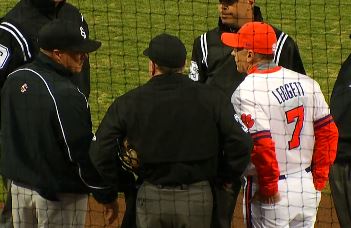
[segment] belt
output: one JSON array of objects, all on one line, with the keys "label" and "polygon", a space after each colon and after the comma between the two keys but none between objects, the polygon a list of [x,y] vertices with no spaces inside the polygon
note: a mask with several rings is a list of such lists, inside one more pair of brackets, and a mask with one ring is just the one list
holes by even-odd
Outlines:
[{"label": "belt", "polygon": [[197,182],[189,184],[168,184],[164,185],[160,184],[157,184],[153,185],[160,189],[172,189],[183,190],[187,190],[191,187],[200,186],[209,186],[209,182],[207,181],[201,181]]},{"label": "belt", "polygon": [[27,184],[24,184],[16,181],[12,181],[13,184],[19,187],[28,189],[36,191],[36,189],[32,188],[34,187]]},{"label": "belt", "polygon": [[[287,175],[280,175],[279,178],[279,180],[282,180],[287,179]],[[309,172],[311,172],[311,166],[308,167],[304,170],[308,173]]]},{"label": "belt", "polygon": [[57,197],[56,193],[44,191],[41,190],[26,184],[21,183],[16,181],[12,181],[13,184],[19,187],[29,189],[36,192],[42,197],[50,201],[59,201]]},{"label": "belt", "polygon": [[159,184],[155,186],[160,189],[172,189],[183,190],[187,190],[189,189],[189,185],[184,184],[178,185],[161,185]]}]

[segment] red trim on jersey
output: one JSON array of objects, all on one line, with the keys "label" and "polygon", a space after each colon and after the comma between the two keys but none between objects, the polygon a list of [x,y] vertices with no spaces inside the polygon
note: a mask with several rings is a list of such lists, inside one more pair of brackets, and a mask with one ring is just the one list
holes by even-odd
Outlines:
[{"label": "red trim on jersey", "polygon": [[314,122],[314,129],[317,130],[322,127],[334,121],[331,115],[328,115]]},{"label": "red trim on jersey", "polygon": [[270,131],[268,130],[264,130],[266,131],[255,132],[257,133],[252,133],[251,136],[254,141],[257,140],[261,139],[262,138],[272,138],[271,135]]},{"label": "red trim on jersey", "polygon": [[257,173],[258,177],[259,191],[261,195],[268,197],[273,195],[278,192],[278,183],[280,172],[279,173],[278,163],[276,158],[275,147],[275,143],[271,138],[267,137],[264,137],[254,140],[254,148],[251,154],[251,161],[255,166]]},{"label": "red trim on jersey", "polygon": [[272,68],[268,69],[260,70],[258,65],[256,65],[252,67],[248,72],[248,74],[256,73],[259,74],[266,74],[276,72],[282,69],[282,67],[280,66],[276,66]]},{"label": "red trim on jersey", "polygon": [[322,190],[325,186],[328,178],[330,167],[333,163],[336,157],[337,146],[338,140],[338,130],[331,116],[329,115],[319,120],[314,123],[315,129],[315,142],[313,155],[312,160],[312,169],[313,179],[314,185],[317,190]]}]

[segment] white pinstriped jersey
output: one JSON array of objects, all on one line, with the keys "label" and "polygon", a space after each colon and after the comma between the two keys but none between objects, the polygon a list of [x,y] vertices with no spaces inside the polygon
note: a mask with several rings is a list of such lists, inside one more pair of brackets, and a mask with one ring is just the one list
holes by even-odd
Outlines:
[{"label": "white pinstriped jersey", "polygon": [[[281,174],[293,173],[304,169],[310,166],[311,164],[315,140],[314,133],[314,123],[325,118],[329,117],[329,109],[318,83],[309,77],[287,69],[282,67],[277,67],[267,70],[260,70],[256,69],[253,73],[249,74],[236,90],[231,99],[235,109],[238,114],[251,114],[255,122],[253,126],[250,130],[251,135],[259,138],[269,135],[275,143],[275,148],[276,156]],[[246,175],[255,175],[255,170],[253,164],[248,167]]]}]

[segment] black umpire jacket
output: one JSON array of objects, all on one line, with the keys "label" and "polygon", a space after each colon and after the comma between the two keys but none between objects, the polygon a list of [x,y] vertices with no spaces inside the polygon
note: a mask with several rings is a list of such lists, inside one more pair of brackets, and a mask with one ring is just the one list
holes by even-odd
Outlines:
[{"label": "black umpire jacket", "polygon": [[[228,181],[239,178],[248,163],[252,146],[252,140],[245,126],[241,125],[229,101],[222,95],[207,85],[202,85],[194,82],[184,75],[180,74],[164,74],[153,77],[145,84],[117,98],[109,108],[96,133],[96,140],[92,145],[90,153],[93,162],[102,176],[111,184],[117,184],[119,170],[117,164],[119,163],[117,153],[118,144],[124,137],[128,138],[129,142],[139,154],[141,165],[139,175],[146,181],[156,184],[167,185],[188,184],[205,180],[210,180],[217,175]],[[220,165],[219,173],[217,173],[217,156],[222,158]]]},{"label": "black umpire jacket", "polygon": [[89,105],[85,97],[69,79],[72,75],[66,68],[54,62],[41,52],[32,63],[25,65],[9,75],[4,85],[1,98],[2,130],[3,135],[2,154],[0,164],[2,175],[20,185],[35,189],[45,198],[55,200],[56,193],[85,193],[92,192],[101,193],[100,201],[109,202],[115,197],[114,193],[104,196],[111,189],[102,187],[99,177],[90,160],[88,151],[93,137]]},{"label": "black umpire jacket", "polygon": [[[39,48],[37,44],[37,35],[41,27],[50,21],[56,18],[60,18],[77,22],[81,22],[88,37],[89,35],[88,26],[82,15],[77,8],[68,3],[62,2],[55,8],[52,0],[21,0],[1,19],[0,28],[0,89],[1,89],[8,74],[24,64],[32,61],[39,52]],[[82,73],[77,77],[72,78],[73,81],[88,98],[90,91],[90,70],[88,58],[83,67]]]},{"label": "black umpire jacket", "polygon": [[[232,48],[224,45],[221,40],[221,34],[224,32],[237,32],[240,28],[234,28],[224,25],[219,18],[219,26],[201,35],[194,40],[189,76],[193,80],[212,85],[224,92],[229,99],[231,97],[234,91],[244,79],[245,75],[238,72],[234,58],[231,56]],[[303,74],[305,74],[305,72],[298,48],[293,39],[283,32],[274,27],[277,39],[277,50],[274,57],[274,62],[279,65]],[[259,7],[255,6],[254,11],[255,21],[262,21],[262,16]]]},{"label": "black umpire jacket", "polygon": [[338,128],[339,134],[338,144],[337,155],[335,162],[341,163],[346,162],[351,163],[351,56],[350,54],[344,63],[343,63],[334,86],[331,97],[330,103],[330,107],[331,113],[336,124]]}]

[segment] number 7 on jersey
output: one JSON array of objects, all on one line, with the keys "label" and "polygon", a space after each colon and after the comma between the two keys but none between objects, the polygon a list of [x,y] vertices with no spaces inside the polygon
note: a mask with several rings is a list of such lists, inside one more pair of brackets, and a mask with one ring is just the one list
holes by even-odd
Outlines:
[{"label": "number 7 on jersey", "polygon": [[291,140],[287,143],[289,143],[289,150],[291,150],[298,147],[300,144],[300,134],[303,126],[304,116],[304,107],[302,106],[298,106],[300,107],[297,107],[285,112],[288,125],[296,121],[294,120],[297,119],[296,122],[294,130],[292,136]]}]

